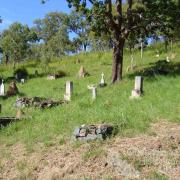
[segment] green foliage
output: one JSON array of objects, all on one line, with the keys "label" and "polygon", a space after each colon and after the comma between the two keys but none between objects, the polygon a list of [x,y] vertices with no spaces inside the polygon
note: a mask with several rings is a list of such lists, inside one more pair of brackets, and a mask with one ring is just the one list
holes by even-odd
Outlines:
[{"label": "green foliage", "polygon": [[3,31],[0,43],[0,45],[3,51],[4,56],[7,56],[9,60],[15,63],[19,62],[25,58],[26,56],[27,50],[28,50],[30,46],[29,42],[34,41],[36,41],[37,36],[33,33],[31,33],[31,31],[28,27],[27,25],[23,25],[20,23],[13,23],[7,30]]}]

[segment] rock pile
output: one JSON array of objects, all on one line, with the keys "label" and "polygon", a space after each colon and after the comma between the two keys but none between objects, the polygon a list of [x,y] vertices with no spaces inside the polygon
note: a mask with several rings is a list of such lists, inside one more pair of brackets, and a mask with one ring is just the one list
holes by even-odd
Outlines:
[{"label": "rock pile", "polygon": [[47,108],[57,106],[61,104],[63,104],[67,101],[63,100],[55,101],[53,100],[39,97],[35,97],[31,98],[23,97],[24,98],[19,98],[16,100],[15,107],[20,108],[31,106],[42,108]]},{"label": "rock pile", "polygon": [[99,124],[101,125],[82,125],[79,127],[75,128],[73,135],[73,138],[75,138],[75,140],[85,141],[89,141],[98,139],[101,140],[105,140],[105,139],[113,134],[114,127],[111,125],[103,124]]}]

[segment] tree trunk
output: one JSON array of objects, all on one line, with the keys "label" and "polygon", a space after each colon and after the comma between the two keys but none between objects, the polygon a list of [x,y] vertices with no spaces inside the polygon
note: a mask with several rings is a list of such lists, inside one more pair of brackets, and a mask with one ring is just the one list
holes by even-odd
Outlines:
[{"label": "tree trunk", "polygon": [[112,72],[112,80],[111,82],[113,83],[118,82],[122,80],[122,76],[123,64],[123,53],[124,43],[125,43],[124,39],[120,40],[119,42],[115,43],[114,49],[113,52],[113,57]]}]

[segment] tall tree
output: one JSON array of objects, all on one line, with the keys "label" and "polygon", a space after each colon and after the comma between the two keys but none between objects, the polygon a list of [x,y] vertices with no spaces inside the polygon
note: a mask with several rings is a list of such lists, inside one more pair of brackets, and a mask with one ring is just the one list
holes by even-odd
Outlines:
[{"label": "tall tree", "polygon": [[[69,7],[75,7],[76,11],[81,11],[87,18],[91,24],[92,30],[96,32],[96,34],[100,35],[103,33],[112,34],[113,38],[114,48],[113,52],[112,83],[122,80],[123,56],[123,49],[125,42],[128,37],[130,33],[135,32],[142,33],[142,34],[146,33],[147,34],[152,31],[158,28],[162,29],[168,25],[168,18],[163,18],[164,16],[168,17],[169,14],[167,12],[169,6],[174,7],[174,3],[173,0],[126,0],[125,2],[122,0],[88,0],[67,0]],[[127,8],[123,8],[123,2],[125,3]]]}]

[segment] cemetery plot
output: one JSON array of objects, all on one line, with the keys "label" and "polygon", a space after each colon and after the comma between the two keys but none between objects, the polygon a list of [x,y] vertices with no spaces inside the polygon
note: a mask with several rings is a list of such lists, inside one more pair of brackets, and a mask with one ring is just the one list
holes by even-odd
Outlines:
[{"label": "cemetery plot", "polygon": [[75,139],[76,140],[85,141],[89,141],[98,139],[101,140],[105,140],[105,139],[113,134],[114,127],[111,125],[105,124],[102,124],[98,125],[82,125],[79,127],[75,128],[73,135],[73,136]]},{"label": "cemetery plot", "polygon": [[24,98],[19,98],[16,100],[15,107],[20,108],[32,106],[42,108],[48,108],[56,106],[61,105],[67,102],[66,100],[60,100],[56,101],[49,99],[39,97],[35,97],[31,98],[23,97]]},{"label": "cemetery plot", "polygon": [[14,117],[0,117],[0,126],[4,126],[12,122],[19,120],[18,118]]}]

